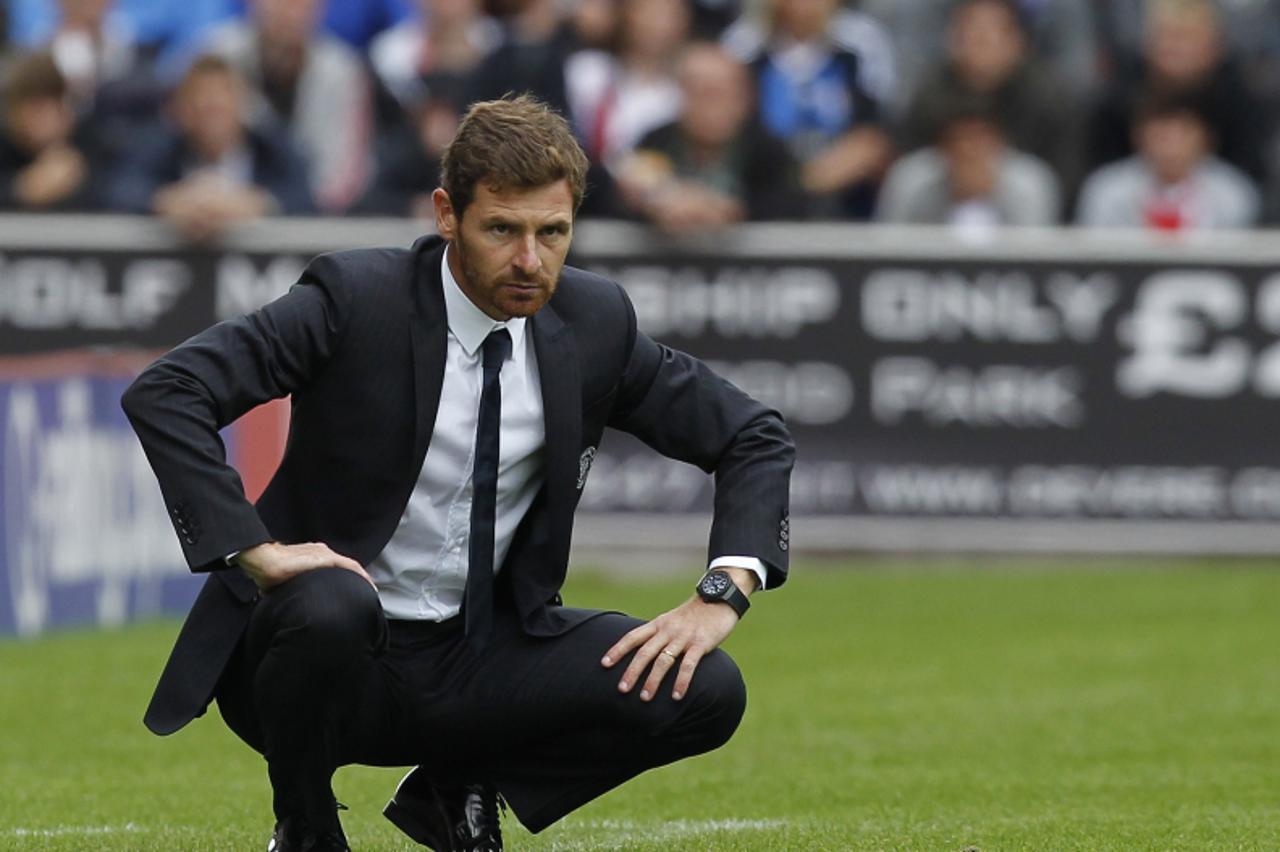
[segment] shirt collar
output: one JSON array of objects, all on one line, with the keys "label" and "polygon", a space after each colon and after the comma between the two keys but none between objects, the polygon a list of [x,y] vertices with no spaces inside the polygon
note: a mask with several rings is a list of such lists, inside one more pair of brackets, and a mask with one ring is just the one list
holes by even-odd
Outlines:
[{"label": "shirt collar", "polygon": [[514,354],[522,344],[526,321],[526,317],[515,317],[505,322],[494,320],[477,307],[461,289],[453,275],[448,262],[448,255],[453,249],[451,243],[442,256],[441,274],[449,329],[469,356],[474,357],[489,334],[497,328],[507,328],[512,340]]}]

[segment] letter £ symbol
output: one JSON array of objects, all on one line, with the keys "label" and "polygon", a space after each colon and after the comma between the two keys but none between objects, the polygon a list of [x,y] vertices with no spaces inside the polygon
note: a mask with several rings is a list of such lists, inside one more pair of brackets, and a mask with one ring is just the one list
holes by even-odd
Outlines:
[{"label": "letter \u00a3 symbol", "polygon": [[597,451],[596,447],[592,446],[583,451],[579,460],[579,470],[577,482],[577,489],[582,491]]}]

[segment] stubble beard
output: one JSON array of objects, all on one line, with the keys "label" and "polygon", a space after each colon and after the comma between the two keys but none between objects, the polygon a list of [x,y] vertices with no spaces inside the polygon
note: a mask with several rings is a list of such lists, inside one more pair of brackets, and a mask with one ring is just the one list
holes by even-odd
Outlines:
[{"label": "stubble beard", "polygon": [[532,308],[526,300],[506,300],[503,304],[497,300],[502,281],[485,281],[459,229],[455,234],[453,241],[458,254],[466,289],[475,303],[477,295],[496,311],[503,314],[503,321],[515,317],[527,317],[535,313],[549,300],[555,289],[555,281],[545,274],[539,274],[526,283],[536,284],[540,292]]}]

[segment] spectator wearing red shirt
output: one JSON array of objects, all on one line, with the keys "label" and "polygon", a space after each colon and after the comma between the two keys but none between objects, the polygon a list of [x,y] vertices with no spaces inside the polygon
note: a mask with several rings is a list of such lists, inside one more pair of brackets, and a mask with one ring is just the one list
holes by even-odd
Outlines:
[{"label": "spectator wearing red shirt", "polygon": [[1259,192],[1247,175],[1213,154],[1213,133],[1200,104],[1189,97],[1155,93],[1142,102],[1136,114],[1134,130],[1136,154],[1096,170],[1084,183],[1079,200],[1078,224],[1091,227],[1126,227],[1173,231],[1251,227],[1259,216]]}]

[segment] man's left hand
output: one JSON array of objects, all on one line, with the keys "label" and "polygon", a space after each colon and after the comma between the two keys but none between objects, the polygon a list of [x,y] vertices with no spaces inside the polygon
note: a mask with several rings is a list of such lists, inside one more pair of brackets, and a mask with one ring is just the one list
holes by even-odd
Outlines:
[{"label": "man's left hand", "polygon": [[[610,668],[633,650],[639,649],[623,674],[618,686],[619,692],[630,693],[648,670],[648,675],[641,688],[640,697],[644,702],[652,700],[667,672],[679,662],[679,667],[672,694],[674,700],[680,700],[687,692],[700,659],[721,644],[737,624],[739,617],[732,607],[722,602],[706,602],[696,595],[683,604],[628,632],[606,652],[601,664]],[[750,594],[757,585],[756,574],[745,569],[729,568],[729,572],[744,593]]]}]

